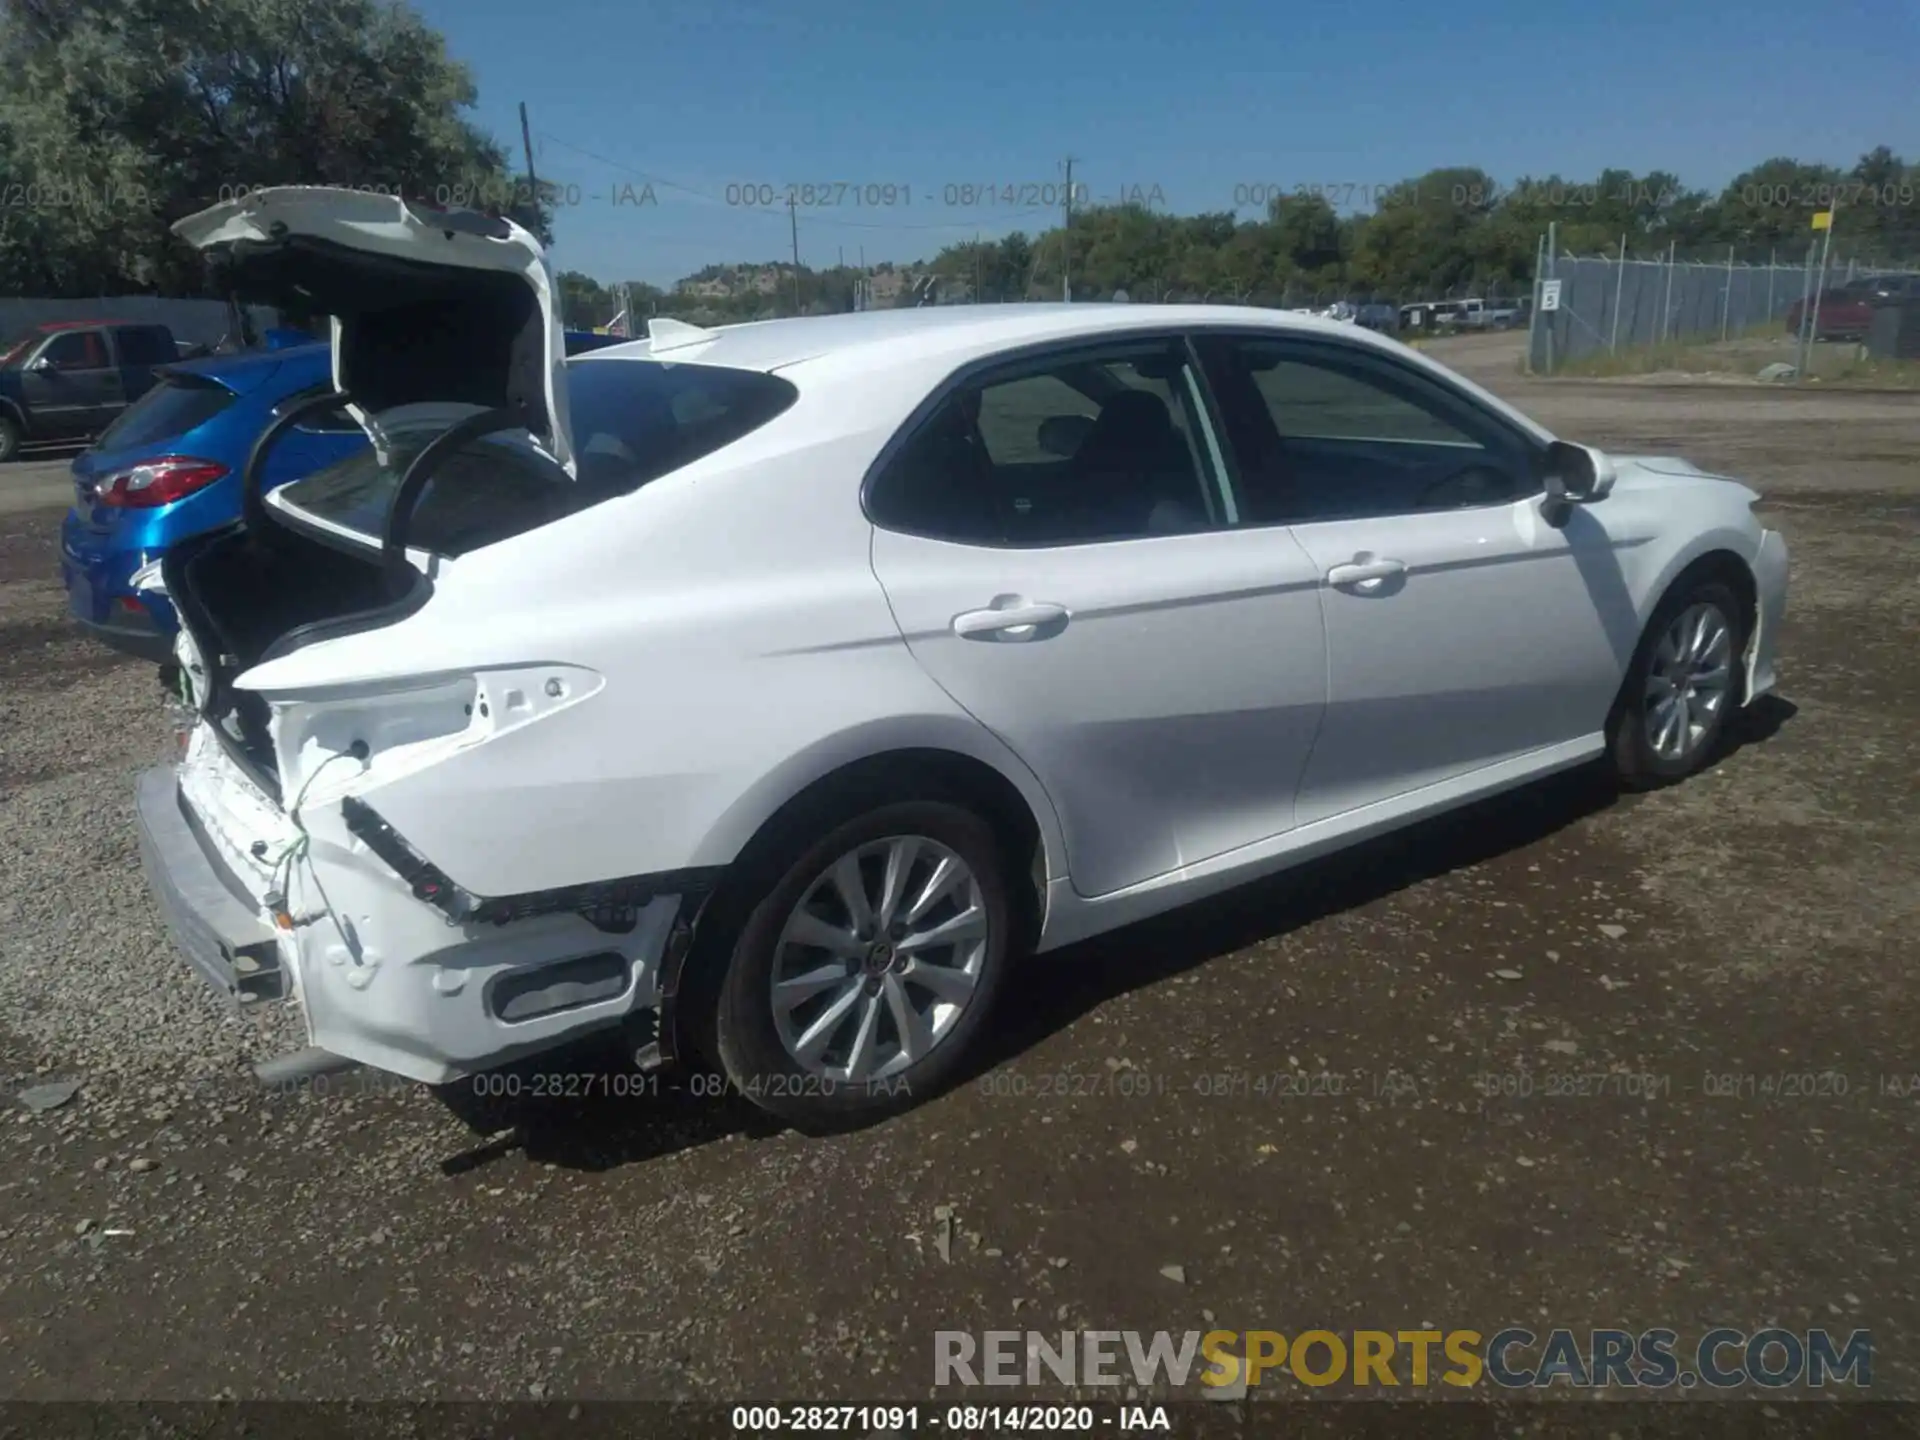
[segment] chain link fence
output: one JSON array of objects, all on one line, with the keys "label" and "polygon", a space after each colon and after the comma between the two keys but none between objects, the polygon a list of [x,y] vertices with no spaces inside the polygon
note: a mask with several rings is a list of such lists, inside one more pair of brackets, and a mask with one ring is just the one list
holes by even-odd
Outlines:
[{"label": "chain link fence", "polygon": [[[1669,344],[1729,339],[1759,330],[1786,333],[1790,313],[1821,288],[1820,247],[1810,244],[1806,255],[1791,262],[1747,263],[1730,253],[1721,258],[1663,256],[1650,258],[1563,255],[1545,262],[1536,292],[1528,346],[1528,366],[1536,374],[1551,374],[1575,359]],[[1827,256],[1824,285],[1825,292],[1855,279],[1915,268]],[[1547,286],[1558,283],[1557,305],[1546,308]]]}]

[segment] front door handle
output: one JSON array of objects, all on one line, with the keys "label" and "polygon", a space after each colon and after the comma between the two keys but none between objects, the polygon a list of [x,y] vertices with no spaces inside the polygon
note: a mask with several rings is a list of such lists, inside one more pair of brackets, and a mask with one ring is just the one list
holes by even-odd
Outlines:
[{"label": "front door handle", "polygon": [[1391,578],[1406,575],[1407,568],[1404,562],[1395,559],[1367,556],[1355,556],[1354,562],[1334,566],[1326,574],[1326,581],[1334,587],[1355,589],[1364,592],[1378,591]]},{"label": "front door handle", "polygon": [[1029,603],[1015,599],[1012,603],[962,613],[953,619],[952,630],[961,638],[984,640],[1020,641],[1038,638],[1041,627],[1058,625],[1070,617],[1065,606],[1045,602]]}]

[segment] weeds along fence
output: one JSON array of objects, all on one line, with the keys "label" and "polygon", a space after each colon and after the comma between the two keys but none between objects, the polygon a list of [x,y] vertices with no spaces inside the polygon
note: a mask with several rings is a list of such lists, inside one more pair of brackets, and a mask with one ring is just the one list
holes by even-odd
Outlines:
[{"label": "weeds along fence", "polygon": [[[1680,342],[1700,342],[1730,337],[1759,328],[1785,328],[1789,312],[1818,286],[1819,251],[1811,248],[1793,263],[1746,263],[1723,254],[1720,258],[1562,256],[1544,263],[1537,282],[1528,345],[1529,369],[1548,375],[1569,361],[1599,354]],[[1824,279],[1829,289],[1848,280],[1899,267],[1870,265],[1829,256]],[[1559,282],[1558,307],[1544,308],[1544,283]]]}]

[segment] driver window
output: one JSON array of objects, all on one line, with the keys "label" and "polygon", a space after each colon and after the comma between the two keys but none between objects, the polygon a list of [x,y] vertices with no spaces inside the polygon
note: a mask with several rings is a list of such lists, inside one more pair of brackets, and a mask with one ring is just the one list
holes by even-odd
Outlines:
[{"label": "driver window", "polygon": [[1534,492],[1531,457],[1523,442],[1466,400],[1385,356],[1377,357],[1355,349],[1284,341],[1245,341],[1232,344],[1223,379],[1240,469],[1242,512],[1252,524],[1282,524],[1393,515],[1507,503]]},{"label": "driver window", "polygon": [[75,332],[59,336],[50,342],[41,353],[58,370],[75,370],[105,368],[106,362],[103,344],[99,335],[92,332]]}]

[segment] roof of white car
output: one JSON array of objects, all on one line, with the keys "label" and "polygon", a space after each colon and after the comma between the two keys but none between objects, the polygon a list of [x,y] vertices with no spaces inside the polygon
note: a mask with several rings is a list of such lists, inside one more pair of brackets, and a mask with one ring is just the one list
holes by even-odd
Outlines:
[{"label": "roof of white car", "polygon": [[985,354],[1030,343],[1131,330],[1231,326],[1330,334],[1377,344],[1392,344],[1353,326],[1325,319],[1262,308],[1213,305],[1136,305],[1058,302],[917,307],[753,322],[713,328],[707,340],[676,334],[655,357],[651,338],[609,347],[578,357],[575,363],[623,359],[657,359],[770,371],[826,355],[844,357],[855,351],[876,368],[933,355],[967,351]]}]

